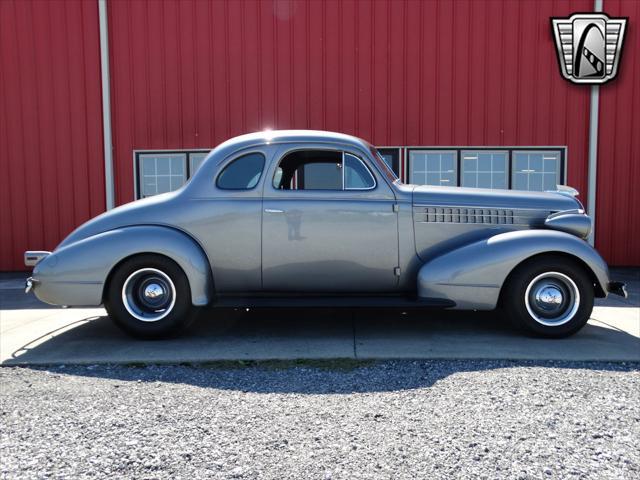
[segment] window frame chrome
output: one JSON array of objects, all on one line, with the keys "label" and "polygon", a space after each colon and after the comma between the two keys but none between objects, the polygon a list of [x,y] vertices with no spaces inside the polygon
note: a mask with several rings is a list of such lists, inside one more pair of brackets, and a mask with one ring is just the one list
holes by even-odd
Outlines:
[{"label": "window frame chrome", "polygon": [[[305,151],[318,151],[339,152],[341,155],[340,159],[341,165],[342,189],[298,189],[286,190],[289,192],[295,192],[299,193],[304,192],[348,192],[369,191],[376,190],[378,186],[378,181],[376,176],[371,169],[363,160],[360,156],[345,148],[341,145],[331,146],[333,145],[323,145],[321,146],[298,146],[288,149],[281,153],[276,155],[273,160],[273,173],[269,182],[272,190],[276,192],[281,192],[282,190],[276,188],[273,183],[277,170],[285,157],[296,152]],[[374,183],[372,187],[364,188],[345,188],[345,171],[344,164],[345,154],[349,154],[358,160],[365,167],[369,174],[373,179]]]},{"label": "window frame chrome", "polygon": [[[235,152],[221,161],[217,165],[217,171],[214,176],[213,181],[213,186],[217,191],[226,192],[248,192],[255,191],[260,186],[266,171],[267,171],[268,161],[269,161],[265,152],[259,149],[251,148],[250,149],[242,150],[238,152]],[[263,163],[259,178],[254,186],[250,188],[223,188],[218,185],[218,181],[220,177],[231,164],[243,158],[253,154],[257,154],[261,155],[263,159]]]},{"label": "window frame chrome", "polygon": [[[359,157],[349,152],[342,150],[342,191],[368,191],[373,190],[377,188],[377,181],[375,175],[371,171],[364,161]],[[347,154],[348,155],[354,158],[362,164],[369,175],[373,181],[373,185],[371,187],[363,188],[347,188],[345,174],[346,176],[346,164],[345,159]]]}]

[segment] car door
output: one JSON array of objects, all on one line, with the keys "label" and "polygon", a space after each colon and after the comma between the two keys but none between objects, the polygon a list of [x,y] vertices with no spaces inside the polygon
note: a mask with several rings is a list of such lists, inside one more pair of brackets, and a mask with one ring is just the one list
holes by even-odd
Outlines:
[{"label": "car door", "polygon": [[285,146],[277,153],[265,180],[263,193],[262,268],[263,290],[269,292],[310,292],[359,293],[391,291],[397,288],[398,245],[397,214],[395,210],[395,195],[380,173],[372,166],[364,152],[317,145]]}]

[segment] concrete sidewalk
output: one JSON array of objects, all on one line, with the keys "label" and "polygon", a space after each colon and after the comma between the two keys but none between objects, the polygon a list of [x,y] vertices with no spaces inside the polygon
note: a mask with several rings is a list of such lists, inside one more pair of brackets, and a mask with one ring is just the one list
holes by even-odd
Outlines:
[{"label": "concrete sidewalk", "polygon": [[23,276],[5,274],[0,277],[0,362],[5,365],[16,364],[134,363],[141,362],[173,363],[230,360],[357,358],[361,359],[402,358],[577,360],[640,361],[640,270],[614,271],[612,277],[626,281],[631,294],[629,299],[614,297],[598,302],[589,324],[578,334],[568,339],[550,340],[525,337],[497,319],[493,313],[412,311],[373,309],[310,309],[204,310],[190,330],[178,339],[155,341],[140,341],[129,338],[112,325],[103,309],[64,309],[48,307],[22,291]]}]

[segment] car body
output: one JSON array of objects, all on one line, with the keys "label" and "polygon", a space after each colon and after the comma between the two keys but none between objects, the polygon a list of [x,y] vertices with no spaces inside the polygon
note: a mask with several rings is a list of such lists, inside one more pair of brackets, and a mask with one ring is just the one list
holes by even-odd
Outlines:
[{"label": "car body", "polygon": [[[331,305],[409,305],[458,309],[490,310],[498,307],[510,277],[522,264],[545,255],[547,260],[557,258],[572,264],[591,285],[591,296],[605,297],[610,291],[623,294],[623,285],[610,281],[606,263],[586,241],[592,224],[572,190],[565,187],[557,192],[536,192],[408,185],[401,183],[369,142],[348,135],[318,131],[292,130],[253,133],[228,140],[211,151],[190,181],[177,191],[146,198],[112,209],[77,228],[52,252],[25,252],[25,263],[35,266],[29,284],[39,299],[52,304],[76,306],[123,304],[126,312],[142,319],[140,328],[120,323],[129,330],[144,336],[148,326],[165,318],[168,304],[153,302],[176,300],[175,278],[158,276],[154,271],[165,271],[153,259],[170,261],[175,274],[187,281],[188,306]],[[546,308],[570,298],[571,284],[537,285],[537,296],[551,301],[539,304]],[[151,258],[148,271],[133,275],[146,266],[143,262],[109,294],[114,275],[122,265],[142,255]],[[154,304],[165,317],[154,320]],[[176,327],[157,329],[158,334],[174,331]]]}]

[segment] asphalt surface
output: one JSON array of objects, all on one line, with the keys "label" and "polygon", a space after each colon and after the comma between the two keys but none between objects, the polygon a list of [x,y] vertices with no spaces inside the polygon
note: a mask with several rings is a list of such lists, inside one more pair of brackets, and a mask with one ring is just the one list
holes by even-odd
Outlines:
[{"label": "asphalt surface", "polygon": [[524,363],[485,361],[399,361],[361,364],[345,361],[311,365],[274,363],[256,365],[162,366],[131,367],[119,366],[0,367],[0,477],[9,478],[198,478],[325,479],[384,478],[631,479],[640,478],[640,364],[608,363]]}]

